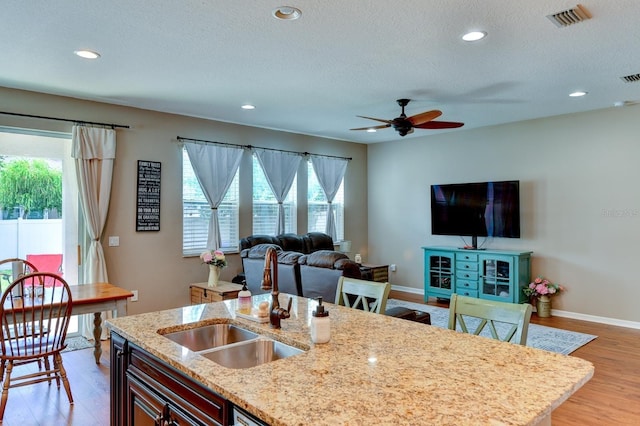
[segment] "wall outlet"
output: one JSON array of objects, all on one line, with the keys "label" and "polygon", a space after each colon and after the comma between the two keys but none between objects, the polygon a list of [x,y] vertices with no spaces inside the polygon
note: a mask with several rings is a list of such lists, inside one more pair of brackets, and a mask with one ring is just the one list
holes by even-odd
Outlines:
[{"label": "wall outlet", "polygon": [[131,302],[137,302],[138,300],[138,290],[132,290],[133,295],[130,299]]},{"label": "wall outlet", "polygon": [[392,272],[396,272],[396,264],[391,264],[389,267],[390,271]]},{"label": "wall outlet", "polygon": [[108,245],[111,247],[115,247],[119,246],[119,236],[109,236],[108,241]]}]

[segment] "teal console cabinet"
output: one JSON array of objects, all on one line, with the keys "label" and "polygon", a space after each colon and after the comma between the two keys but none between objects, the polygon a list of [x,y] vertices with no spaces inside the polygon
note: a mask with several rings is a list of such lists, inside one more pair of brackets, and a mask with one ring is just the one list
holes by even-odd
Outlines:
[{"label": "teal console cabinet", "polygon": [[473,250],[449,247],[421,247],[424,251],[424,300],[427,301],[429,297],[448,298],[454,293],[471,297],[517,303],[523,303],[528,301],[522,292],[522,288],[530,283],[531,251]]}]

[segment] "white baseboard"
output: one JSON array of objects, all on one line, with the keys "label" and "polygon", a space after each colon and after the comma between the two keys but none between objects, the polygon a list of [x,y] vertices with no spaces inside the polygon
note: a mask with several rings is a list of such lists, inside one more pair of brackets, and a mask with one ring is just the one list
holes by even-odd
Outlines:
[{"label": "white baseboard", "polygon": [[[640,322],[637,322],[605,317],[591,315],[560,310],[552,309],[552,315],[567,318],[604,324],[629,328],[640,329]],[[395,285],[391,285],[391,290],[413,294],[424,295],[424,290],[412,287],[408,287]]]},{"label": "white baseboard", "polygon": [[551,311],[554,316],[562,317],[598,323],[629,328],[640,329],[640,322],[637,322],[606,317],[596,316],[592,315],[559,310],[552,309]]},{"label": "white baseboard", "polygon": [[408,287],[396,285],[391,285],[391,290],[414,294],[424,295],[424,290],[422,289],[412,287]]}]

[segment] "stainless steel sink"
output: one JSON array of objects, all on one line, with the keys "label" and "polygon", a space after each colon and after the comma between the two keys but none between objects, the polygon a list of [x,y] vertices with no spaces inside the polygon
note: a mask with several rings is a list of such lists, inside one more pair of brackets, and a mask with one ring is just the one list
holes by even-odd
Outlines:
[{"label": "stainless steel sink", "polygon": [[197,352],[244,341],[255,339],[260,335],[231,324],[214,324],[205,326],[164,334],[165,337],[182,346],[186,347],[192,351]]},{"label": "stainless steel sink", "polygon": [[239,369],[248,368],[303,353],[303,350],[273,340],[262,338],[244,342],[216,349],[205,353],[201,353],[201,355],[227,368]]}]

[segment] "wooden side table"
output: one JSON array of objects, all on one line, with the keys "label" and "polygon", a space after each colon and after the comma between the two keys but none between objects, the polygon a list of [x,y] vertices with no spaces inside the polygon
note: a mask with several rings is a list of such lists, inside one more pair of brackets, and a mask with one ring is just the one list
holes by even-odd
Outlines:
[{"label": "wooden side table", "polygon": [[237,298],[239,291],[242,290],[242,285],[224,281],[219,281],[218,286],[209,288],[206,282],[200,283],[194,283],[190,284],[190,288],[191,304],[197,304],[215,302]]},{"label": "wooden side table", "polygon": [[363,279],[379,282],[388,282],[389,280],[388,265],[379,265],[365,264],[361,264],[360,269]]}]

